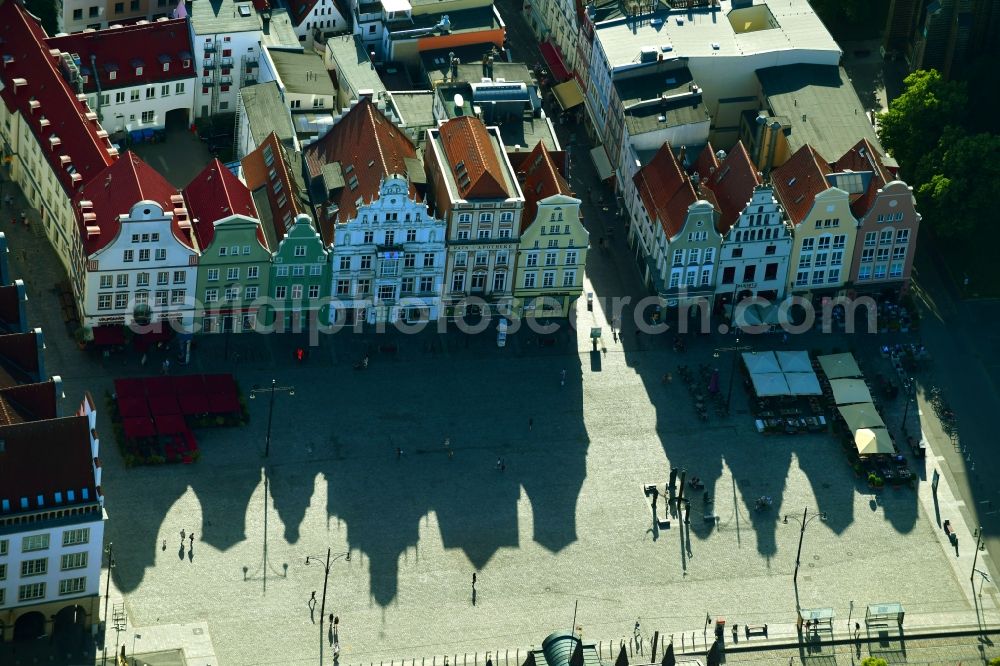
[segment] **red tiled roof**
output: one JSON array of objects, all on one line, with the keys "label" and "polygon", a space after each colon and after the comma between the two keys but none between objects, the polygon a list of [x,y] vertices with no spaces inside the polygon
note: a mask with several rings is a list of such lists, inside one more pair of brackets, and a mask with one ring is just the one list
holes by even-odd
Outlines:
[{"label": "red tiled roof", "polygon": [[[136,25],[123,26],[92,32],[83,32],[46,39],[49,48],[80,56],[79,68],[88,77],[83,88],[89,93],[97,89],[93,69],[96,63],[96,74],[102,90],[157,83],[195,76],[191,39],[186,19],[175,19]],[[109,78],[112,68],[115,72],[115,80]],[[137,66],[141,66],[143,74],[136,74]]]},{"label": "red tiled roof", "polygon": [[[297,186],[290,173],[286,154],[275,132],[271,132],[257,148],[245,156],[241,162],[244,176],[251,191],[255,191],[266,186],[266,191],[276,238],[279,243],[286,235],[285,219],[287,214],[290,225],[294,223],[295,216],[307,212],[299,206],[299,197],[294,194]],[[265,152],[269,152],[274,158],[269,168],[266,162]],[[273,182],[270,178],[269,169],[274,168],[277,178]],[[280,184],[281,188],[280,193],[276,191],[274,183]],[[279,205],[281,194],[285,195],[283,204]]]},{"label": "red tiled roof", "polygon": [[48,381],[29,384],[24,384],[0,389],[0,425],[56,418],[57,414],[56,391],[54,381]]},{"label": "red tiled roof", "polygon": [[702,177],[700,190],[710,190],[714,195],[721,214],[718,226],[719,233],[725,235],[742,212],[752,197],[754,189],[763,182],[761,177],[741,141],[738,142],[708,179],[704,179],[704,174],[698,173]]},{"label": "red tiled roof", "polygon": [[693,167],[693,173],[698,173],[701,181],[706,183],[719,168],[719,162],[711,143],[709,142],[700,153]]},{"label": "red tiled roof", "polygon": [[[258,215],[250,190],[227,168],[216,157],[184,188],[183,193],[199,246],[203,250],[211,245],[214,235],[214,225],[216,221],[237,214],[257,219]],[[267,245],[262,230],[258,224],[258,239],[266,249]]]},{"label": "red tiled roof", "polygon": [[288,12],[293,24],[297,26],[301,24],[309,14],[319,0],[286,0],[288,8]]},{"label": "red tiled roof", "polygon": [[572,189],[558,170],[543,142],[539,142],[523,163],[523,170],[526,176],[522,189],[525,197],[525,204],[521,224],[521,233],[525,231],[535,219],[539,201],[551,196],[558,194],[573,196]]},{"label": "red tiled roof", "polygon": [[[416,151],[413,143],[405,133],[383,115],[369,97],[364,97],[331,127],[325,135],[305,149],[304,156],[310,180],[320,177],[324,165],[339,162],[342,168],[345,185],[340,192],[338,200],[331,202],[337,207],[336,220],[326,214],[318,215],[317,219],[324,242],[328,244],[333,242],[333,225],[335,221],[344,222],[356,217],[359,199],[369,202],[377,196],[383,176],[394,174],[405,175],[407,171],[406,159],[416,159]],[[416,191],[411,182],[410,195],[416,197]],[[352,189],[351,182],[355,177],[358,183]]]},{"label": "red tiled roof", "polygon": [[663,227],[667,238],[672,238],[681,231],[686,219],[688,207],[696,201],[697,197],[690,180],[680,167],[669,144],[665,142],[651,161],[636,173],[634,180],[645,208],[651,219],[656,218]]},{"label": "red tiled roof", "polygon": [[[85,254],[89,256],[106,246],[116,237],[120,230],[119,215],[128,214],[134,204],[144,200],[151,201],[162,207],[167,214],[175,210],[171,197],[178,194],[177,190],[164,179],[161,175],[129,150],[114,164],[106,168],[102,173],[79,191],[73,201]],[[188,233],[180,229],[176,215],[171,226],[175,237],[185,246],[194,247]],[[88,233],[87,227],[99,227],[99,233],[92,235]],[[84,211],[80,202],[90,202],[91,207]],[[92,220],[84,217],[91,211],[95,216]]]},{"label": "red tiled roof", "polygon": [[831,166],[835,172],[853,171],[858,172],[872,171],[873,176],[866,190],[859,195],[852,195],[851,208],[856,217],[861,218],[869,211],[874,202],[877,190],[883,187],[894,179],[892,175],[883,163],[879,153],[867,139],[862,139]]},{"label": "red tiled roof", "polygon": [[10,387],[26,381],[13,376],[8,370],[12,370],[24,378],[39,374],[41,360],[39,356],[41,352],[37,332],[31,332],[0,335],[0,365],[4,368],[0,382],[0,388]]},{"label": "red tiled roof", "polygon": [[504,183],[503,170],[489,133],[483,123],[477,118],[469,116],[461,116],[450,120],[439,127],[440,139],[458,187],[460,197],[464,199],[491,199],[508,198],[510,195]]},{"label": "red tiled roof", "polygon": [[17,329],[23,323],[20,319],[21,315],[21,305],[22,301],[21,290],[16,284],[0,286],[0,322]]},{"label": "red tiled roof", "polygon": [[268,0],[253,0],[253,4],[255,8],[258,12],[262,12],[266,11],[270,9],[270,4]]},{"label": "red tiled roof", "polygon": [[58,58],[49,52],[44,31],[35,19],[18,2],[9,0],[0,4],[0,54],[5,62],[0,67],[0,95],[8,110],[19,112],[37,139],[44,155],[65,190],[72,196],[78,187],[89,182],[116,159],[110,152],[111,143],[97,132],[103,132],[95,114],[89,120],[85,115],[90,112],[85,103],[79,100],[60,72]]},{"label": "red tiled roof", "polygon": [[801,223],[812,206],[816,195],[830,187],[825,175],[832,173],[829,166],[824,160],[809,144],[803,146],[783,164],[772,172],[771,176],[773,185],[778,198],[793,224],[797,225]]},{"label": "red tiled roof", "polygon": [[[4,441],[4,450],[0,455],[0,499],[8,500],[12,514],[27,510],[21,508],[21,498],[27,498],[29,510],[38,510],[37,495],[44,495],[44,507],[56,507],[54,493],[59,492],[62,496],[62,506],[95,502],[97,498],[90,441],[89,416],[83,415],[0,426],[0,436]],[[83,499],[83,489],[88,491],[89,499]],[[74,491],[73,501],[68,498],[68,491]]]}]

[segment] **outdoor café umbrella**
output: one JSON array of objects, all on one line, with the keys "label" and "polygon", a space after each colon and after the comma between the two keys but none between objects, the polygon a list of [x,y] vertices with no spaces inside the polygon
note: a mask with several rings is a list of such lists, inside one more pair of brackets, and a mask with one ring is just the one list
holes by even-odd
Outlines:
[{"label": "outdoor caf\u00e9 umbrella", "polygon": [[661,662],[661,666],[676,666],[676,659],[674,653],[674,648],[672,640],[668,645],[665,651],[663,658]]}]

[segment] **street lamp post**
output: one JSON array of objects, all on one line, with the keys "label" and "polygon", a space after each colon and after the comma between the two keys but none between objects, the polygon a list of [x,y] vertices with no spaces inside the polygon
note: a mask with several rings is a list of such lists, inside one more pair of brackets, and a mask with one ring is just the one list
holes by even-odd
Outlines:
[{"label": "street lamp post", "polygon": [[115,565],[113,554],[113,542],[109,542],[105,550],[108,554],[108,577],[106,585],[104,612],[103,642],[102,659],[102,666],[106,665],[106,652],[107,634],[108,606],[110,586],[112,571]]},{"label": "street lamp post", "polygon": [[[346,561],[350,561],[350,551],[337,554],[331,558],[331,550],[329,547],[326,556],[326,563],[324,567],[324,583],[321,604],[320,635],[320,666],[323,664],[324,635],[323,630],[323,624],[325,617],[325,604],[327,589],[328,579],[332,563],[335,562],[341,558],[345,558]],[[322,559],[315,556],[307,556],[305,562],[308,566],[311,559]]]},{"label": "street lamp post", "polygon": [[270,394],[269,405],[269,412],[264,456],[268,458],[271,439],[271,434],[273,418],[274,398],[276,392],[287,392],[290,396],[294,396],[295,386],[277,386],[276,380],[272,379],[271,386],[263,388],[257,387],[252,388],[250,392],[250,400],[255,399],[257,394],[266,392]]},{"label": "street lamp post", "polygon": [[911,403],[915,402],[916,386],[912,379],[909,382],[903,385],[906,398],[906,402],[900,427],[905,436],[908,432],[906,426],[908,414]]},{"label": "street lamp post", "polygon": [[736,372],[736,364],[739,352],[752,350],[751,345],[740,345],[739,337],[736,337],[734,346],[716,348],[714,351],[714,357],[719,358],[721,353],[728,352],[733,352],[731,366],[731,370],[728,389],[727,392],[726,409],[727,415],[730,410],[732,394]]},{"label": "street lamp post", "polygon": [[[793,584],[797,590],[797,575],[800,567],[801,555],[805,530],[807,525],[813,520],[818,518],[822,521],[826,520],[826,512],[815,514],[809,518],[808,513],[808,508],[805,508],[800,523],[801,527],[797,553],[795,569],[793,577]],[[782,522],[787,525],[789,518],[796,521],[800,520],[793,516],[785,515]]]}]

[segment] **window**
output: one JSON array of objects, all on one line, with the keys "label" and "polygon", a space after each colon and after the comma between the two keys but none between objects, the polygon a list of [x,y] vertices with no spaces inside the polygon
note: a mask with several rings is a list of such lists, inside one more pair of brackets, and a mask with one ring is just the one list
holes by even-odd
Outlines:
[{"label": "window", "polygon": [[562,287],[570,287],[575,286],[576,278],[576,270],[568,270],[563,272],[563,278]]},{"label": "window", "polygon": [[139,261],[141,262],[150,260],[151,253],[150,249],[147,248],[139,250]]},{"label": "window", "polygon": [[829,249],[831,244],[832,238],[829,236],[823,236],[819,238],[817,246],[819,250]]},{"label": "window", "polygon": [[433,267],[435,264],[435,253],[424,253],[423,260],[423,267]]},{"label": "window", "polygon": [[404,277],[401,281],[401,294],[409,294],[413,292],[415,281],[414,277]]},{"label": "window", "polygon": [[419,284],[419,291],[422,293],[431,293],[433,290],[433,278],[430,276],[421,276]]},{"label": "window", "polygon": [[61,556],[60,570],[65,571],[75,569],[85,568],[87,566],[88,558],[88,551],[82,551],[80,552],[69,553]]},{"label": "window", "polygon": [[395,240],[394,235],[395,237],[395,232],[391,230],[384,231],[384,245],[393,245]]},{"label": "window", "polygon": [[839,250],[831,253],[830,258],[830,266],[836,266],[841,265],[843,261],[843,251]]},{"label": "window", "polygon": [[504,224],[505,223],[513,223],[513,212],[502,212],[499,219],[500,223]]},{"label": "window", "polygon": [[350,292],[350,287],[351,281],[348,279],[340,279],[336,281],[335,293],[338,295],[348,295]]},{"label": "window", "polygon": [[457,240],[470,240],[470,230],[462,230],[460,229],[457,233]]},{"label": "window", "polygon": [[247,279],[259,279],[259,266],[251,266],[247,268]]},{"label": "window", "polygon": [[844,249],[846,239],[846,235],[837,235],[833,237],[833,249]]},{"label": "window", "polygon": [[279,265],[276,270],[276,277],[287,277],[289,274],[289,267],[286,265]]},{"label": "window", "polygon": [[488,265],[489,252],[482,250],[476,252],[475,259],[475,265],[480,267]]},{"label": "window", "polygon": [[129,283],[129,274],[125,273],[116,275],[116,286],[119,288],[127,288]]},{"label": "window", "polygon": [[683,251],[678,249],[679,250],[674,250],[672,257],[672,266],[679,266],[683,265]]},{"label": "window", "polygon": [[812,284],[822,284],[824,280],[825,276],[825,271],[821,270],[814,272],[812,276]]},{"label": "window", "polygon": [[141,123],[145,124],[149,124],[155,121],[155,111],[143,111],[141,114]]},{"label": "window", "polygon": [[494,273],[493,286],[493,291],[497,291],[501,292],[506,289],[506,273],[502,272]]},{"label": "window", "polygon": [[166,260],[166,249],[157,249],[155,253],[155,259],[158,261],[162,261]]},{"label": "window", "polygon": [[372,266],[372,255],[361,255],[360,260],[360,270],[371,270]]},{"label": "window", "polygon": [[6,580],[7,574],[7,565],[5,564],[0,564],[0,581]]},{"label": "window", "polygon": [[132,262],[134,259],[134,250],[124,250],[123,255],[123,262]]},{"label": "window", "polygon": [[275,298],[280,299],[285,299],[287,295],[287,286],[275,286]]},{"label": "window", "polygon": [[119,91],[115,93],[115,104],[124,104],[126,100],[125,99],[125,95],[124,91]]},{"label": "window", "polygon": [[886,229],[881,232],[879,240],[879,244],[888,244],[892,243],[893,238],[894,234],[892,229]]},{"label": "window", "polygon": [[351,258],[347,256],[341,256],[339,259],[339,270],[343,271],[350,270],[351,266]]},{"label": "window", "polygon": [[802,242],[802,251],[812,251],[814,248],[815,238],[804,238]]},{"label": "window", "polygon": [[308,289],[308,297],[312,299],[318,298],[320,294],[320,285],[310,285]]},{"label": "window", "polygon": [[239,297],[240,287],[238,285],[234,286],[226,287],[225,292],[225,299],[227,302],[235,300]]},{"label": "window", "polygon": [[534,288],[536,283],[536,272],[525,272],[523,282],[523,287],[529,289]]},{"label": "window", "polygon": [[301,300],[303,293],[303,286],[299,284],[295,284],[297,285],[292,285],[291,294],[291,298],[295,300]]},{"label": "window", "polygon": [[[139,11],[139,7],[140,5],[139,0],[130,0],[130,11]],[[141,67],[137,67],[137,75],[141,75]]]},{"label": "window", "polygon": [[495,258],[495,262],[496,266],[506,266],[508,262],[508,256],[509,256],[507,251],[497,251]]},{"label": "window", "polygon": [[119,14],[124,12],[124,3],[122,2],[117,2],[114,6],[114,10],[116,14]]},{"label": "window", "polygon": [[86,588],[86,577],[77,577],[79,578],[65,579],[60,581],[59,586],[59,594],[62,595],[78,594],[84,592]]},{"label": "window", "polygon": [[542,288],[549,288],[553,287],[555,279],[555,271],[545,271],[543,273]]},{"label": "window", "polygon": [[28,560],[22,561],[20,574],[22,578],[34,576],[43,575],[47,573],[47,558],[40,558],[38,559]]},{"label": "window", "polygon": [[365,244],[369,244],[374,242],[374,231],[365,231],[363,234],[363,241],[361,241]]},{"label": "window", "polygon": [[462,213],[458,215],[458,220],[460,224],[467,224],[471,223],[472,217],[471,213]]},{"label": "window", "polygon": [[876,279],[884,279],[886,275],[886,267],[883,263],[875,266],[874,277]]},{"label": "window", "polygon": [[876,260],[881,262],[882,261],[887,261],[889,257],[889,248],[878,248],[876,254]]},{"label": "window", "polygon": [[218,281],[220,272],[218,268],[211,268],[207,270],[207,281]]},{"label": "window", "polygon": [[137,274],[136,286],[141,287],[145,287],[149,286],[150,273],[146,272],[141,272]]},{"label": "window", "polygon": [[764,280],[773,280],[777,279],[779,263],[770,263],[765,266]]},{"label": "window", "polygon": [[22,539],[22,552],[29,552],[48,549],[49,545],[49,534],[40,534],[38,535],[27,536]]},{"label": "window", "polygon": [[824,252],[818,252],[815,256],[815,266],[819,267],[827,265],[828,253]]},{"label": "window", "polygon": [[804,286],[808,284],[809,272],[807,271],[798,271],[796,278],[795,286]]},{"label": "window", "polygon": [[186,280],[186,273],[183,271],[174,271],[173,276],[173,284],[184,284]]},{"label": "window", "polygon": [[294,249],[294,257],[302,257],[306,256],[306,247],[303,245],[297,245]]},{"label": "window", "polygon": [[895,239],[896,243],[907,243],[909,238],[909,229],[899,229],[896,233],[896,237]]},{"label": "window", "polygon": [[858,277],[859,281],[870,280],[872,275],[872,266],[861,266],[859,269]]},{"label": "window", "polygon": [[553,252],[549,251],[551,252],[546,252],[545,257],[545,266],[552,266],[556,265],[558,256],[558,252]]},{"label": "window", "polygon": [[574,250],[568,250],[566,253],[566,259],[565,263],[568,265],[577,265],[577,252]]},{"label": "window", "polygon": [[132,102],[136,102],[140,100],[140,94],[139,90],[135,89],[134,89],[130,91],[130,101]]},{"label": "window", "polygon": [[168,290],[157,290],[154,297],[155,299],[154,304],[157,306],[166,306],[168,301]]},{"label": "window", "polygon": [[239,279],[240,271],[240,267],[229,267],[227,270],[227,280],[230,281]]},{"label": "window", "polygon": [[735,280],[735,274],[736,268],[732,266],[728,266],[723,269],[722,282],[723,285],[733,284]]},{"label": "window", "polygon": [[811,261],[812,255],[800,255],[798,266],[800,268],[807,268],[811,266]]},{"label": "window", "polygon": [[714,260],[714,256],[715,248],[707,248],[704,252],[704,256],[703,263],[712,263]]},{"label": "window", "polygon": [[[150,86],[146,88],[145,95],[145,100],[155,99],[156,95],[155,91],[155,87]],[[141,73],[141,68],[137,68],[137,73]]]},{"label": "window", "polygon": [[529,252],[526,256],[526,267],[536,267],[538,264],[538,252]]},{"label": "window", "polygon": [[[170,95],[170,84],[166,84],[161,86],[161,90],[160,94],[164,97]],[[169,63],[164,63],[164,67],[169,67]]]},{"label": "window", "polygon": [[453,276],[452,291],[459,292],[464,291],[465,273],[454,273]]},{"label": "window", "polygon": [[128,292],[117,292],[115,295],[115,309],[121,309],[126,307],[128,303],[128,299],[129,295]]},{"label": "window", "polygon": [[835,283],[839,282],[840,278],[839,274],[841,269],[831,269],[828,274],[828,278],[827,279],[828,283]]},{"label": "window", "polygon": [[395,295],[395,285],[380,285],[379,287],[378,296],[379,300],[390,300],[394,299]]},{"label": "window", "polygon": [[100,275],[100,289],[110,289],[112,286],[112,275]]},{"label": "window", "polygon": [[680,273],[677,269],[671,273],[669,284],[669,289],[674,289],[679,286],[680,278]]},{"label": "window", "polygon": [[416,229],[411,229],[406,231],[406,242],[416,242]]},{"label": "window", "polygon": [[404,268],[415,268],[415,253],[404,253],[403,260],[404,264]]},{"label": "window", "polygon": [[893,262],[890,267],[889,278],[900,278],[903,274],[903,262]]},{"label": "window", "polygon": [[305,274],[305,269],[304,265],[292,265],[292,277],[303,277]]},{"label": "window", "polygon": [[[35,583],[19,586],[18,591],[18,598],[19,602],[41,599],[45,597],[45,582],[40,583]],[[118,7],[121,6],[122,2],[116,5],[116,12]]]},{"label": "window", "polygon": [[864,248],[862,251],[861,262],[872,262],[874,259],[874,249],[870,248]]},{"label": "window", "polygon": [[259,286],[247,286],[244,291],[245,299],[248,300],[255,300],[258,296],[259,290]]},{"label": "window", "polygon": [[[185,91],[185,82],[177,82],[174,87],[174,94],[183,94]],[[187,64],[185,64],[185,67],[190,66]],[[189,61],[184,61],[186,63]]]},{"label": "window", "polygon": [[711,268],[703,268],[701,272],[701,276],[700,283],[702,286],[706,286],[710,284],[711,274]]},{"label": "window", "polygon": [[170,301],[171,305],[180,305],[184,303],[186,292],[184,289],[175,289],[171,291]]},{"label": "window", "polygon": [[742,281],[745,282],[751,282],[755,280],[756,266],[754,265],[744,266],[744,271]]},{"label": "window", "polygon": [[901,260],[905,258],[907,248],[904,246],[897,246],[893,248],[892,255],[893,260]]},{"label": "window", "polygon": [[93,18],[98,17],[99,15],[99,7],[95,6],[93,6],[88,9],[88,17]]},{"label": "window", "polygon": [[359,279],[357,282],[357,288],[356,293],[360,295],[367,295],[371,293],[371,280],[366,278],[364,279]]},{"label": "window", "polygon": [[73,19],[76,20],[81,20],[83,17],[83,10],[81,9],[77,9],[73,10]]},{"label": "window", "polygon": [[478,227],[477,238],[480,239],[488,239],[491,235],[491,229],[488,227]]},{"label": "window", "polygon": [[479,224],[492,224],[493,220],[493,213],[480,213],[479,218]]},{"label": "window", "polygon": [[205,302],[208,304],[214,303],[218,301],[219,290],[216,288],[210,288],[205,290]]}]

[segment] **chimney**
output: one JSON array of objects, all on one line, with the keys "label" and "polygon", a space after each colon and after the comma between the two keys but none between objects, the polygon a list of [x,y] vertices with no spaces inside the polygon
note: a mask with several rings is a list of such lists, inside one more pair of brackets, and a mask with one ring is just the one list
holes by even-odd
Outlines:
[{"label": "chimney", "polygon": [[678,162],[683,169],[686,157],[686,145],[682,145],[680,148],[680,151],[678,155]]}]

